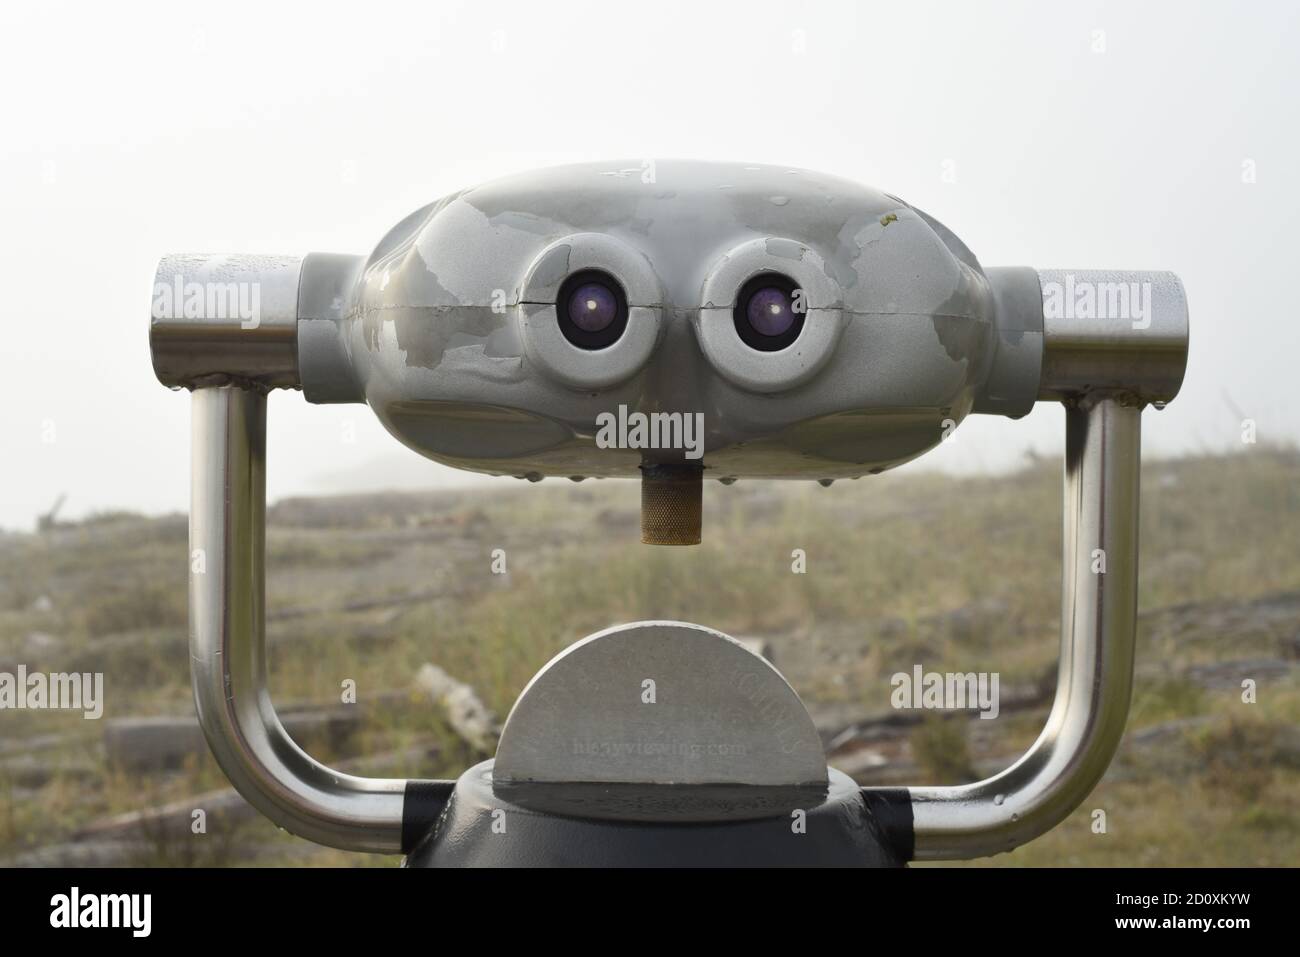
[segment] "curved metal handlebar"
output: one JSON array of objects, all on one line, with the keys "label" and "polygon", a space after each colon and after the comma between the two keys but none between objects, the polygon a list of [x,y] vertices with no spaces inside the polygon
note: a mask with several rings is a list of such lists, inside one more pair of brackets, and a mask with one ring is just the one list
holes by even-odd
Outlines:
[{"label": "curved metal handlebar", "polygon": [[213,754],[233,785],[256,809],[285,830],[318,843],[348,850],[388,853],[402,852],[407,780],[361,778],[330,769],[307,755],[285,732],[268,694],[264,627],[265,463],[266,394],[234,386],[195,389],[192,400],[192,504],[190,522],[191,567],[189,605],[192,684],[199,720]]},{"label": "curved metal handlebar", "polygon": [[[1078,274],[1090,278],[1142,280],[1155,288],[1155,307],[1142,326],[1044,322],[1041,399],[1063,401],[1066,411],[1065,512],[1061,655],[1055,700],[1039,739],[1019,761],[990,779],[963,786],[907,788],[906,818],[916,860],[967,858],[1007,851],[1049,830],[1077,807],[1102,777],[1122,738],[1131,696],[1137,592],[1137,539],[1141,411],[1146,403],[1170,400],[1180,385],[1187,347],[1187,306],[1180,283],[1168,273]],[[265,455],[266,388],[279,384],[204,368],[184,382],[193,388],[190,633],[194,694],[201,725],[218,763],[246,800],[283,829],[319,843],[350,850],[390,853],[404,852],[435,820],[454,783],[361,778],[333,770],[312,759],[288,737],[267,693],[264,623]],[[166,360],[170,325],[155,325],[153,332]],[[892,807],[899,790],[866,788]],[[235,359],[222,359],[212,369],[227,369]],[[274,337],[258,349],[280,349]]]},{"label": "curved metal handlebar", "polygon": [[[268,694],[264,628],[265,394],[238,386],[195,389],[193,400],[190,620],[193,687],[200,723],[219,765],[244,797],[277,825],[314,842],[349,850],[398,854],[410,846],[406,779],[370,779],[337,772],[308,756],[285,732]],[[916,860],[967,858],[1007,851],[1047,831],[1074,810],[1100,780],[1122,738],[1131,695],[1136,605],[1140,404],[1120,397],[1085,397],[1066,404],[1066,430],[1063,628],[1057,695],[1043,731],[1026,755],[1002,773],[968,786],[909,788]]]},{"label": "curved metal handlebar", "polygon": [[1025,755],[1008,769],[983,781],[960,786],[909,788],[915,860],[969,859],[1010,850],[1053,828],[1083,801],[1104,774],[1122,738],[1131,697],[1137,593],[1137,557],[1141,404],[1126,398],[1086,396],[1066,404],[1065,506],[1061,653],[1056,696],[1042,733]]}]

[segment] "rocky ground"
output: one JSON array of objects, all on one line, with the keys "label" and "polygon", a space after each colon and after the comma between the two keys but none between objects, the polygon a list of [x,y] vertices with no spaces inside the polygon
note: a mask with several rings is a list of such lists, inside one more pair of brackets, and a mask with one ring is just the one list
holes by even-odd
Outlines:
[{"label": "rocky ground", "polygon": [[[490,729],[538,667],[570,642],[615,622],[664,617],[696,621],[761,643],[815,714],[832,764],[869,784],[952,783],[974,779],[1008,765],[1038,735],[1051,697],[1059,626],[1060,467],[1040,462],[1015,475],[959,481],[905,471],[832,487],[740,483],[706,489],[704,545],[691,549],[657,549],[637,543],[637,488],[619,482],[508,484],[467,491],[284,501],[270,509],[268,622],[275,696],[292,734],[315,755],[366,774],[451,776],[491,750]],[[1152,463],[1144,469],[1139,655],[1132,715],[1122,751],[1096,793],[1058,829],[993,864],[1279,865],[1300,862],[1300,455],[1254,448],[1239,455]],[[98,721],[53,711],[0,711],[0,862],[11,864],[394,864],[389,860],[320,849],[276,831],[227,789],[192,722],[185,626],[186,534],[184,517],[106,516],[41,532],[0,536],[0,671],[103,672],[105,713]],[[927,670],[1000,673],[1002,707],[997,720],[898,711],[890,706],[890,676],[919,664]],[[795,549],[806,555],[806,573],[791,571]],[[356,704],[342,701],[346,681],[357,688]],[[1106,833],[1095,833],[1098,809],[1105,811]],[[1254,702],[1243,701],[1243,682],[1253,682]]]}]

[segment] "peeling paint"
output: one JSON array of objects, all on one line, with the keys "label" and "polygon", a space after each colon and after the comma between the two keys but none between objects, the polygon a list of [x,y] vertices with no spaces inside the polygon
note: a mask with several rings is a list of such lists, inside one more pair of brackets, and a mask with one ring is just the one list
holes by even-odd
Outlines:
[{"label": "peeling paint", "polygon": [[800,261],[804,258],[806,247],[802,244],[794,241],[782,239],[769,239],[765,244],[766,251],[770,255],[785,259]]},{"label": "peeling paint", "polygon": [[[594,452],[591,425],[595,411],[623,401],[631,408],[704,410],[709,424],[705,463],[719,475],[836,479],[891,467],[933,445],[940,408],[965,416],[990,346],[991,318],[986,281],[968,250],[941,225],[886,194],[830,176],[800,170],[661,160],[653,183],[642,182],[639,162],[608,163],[540,171],[485,184],[423,208],[390,233],[371,257],[350,311],[351,348],[370,401],[387,427],[409,444],[461,467],[512,475],[635,475],[639,459]],[[755,241],[773,258],[822,270],[829,285],[819,295],[843,310],[846,343],[811,380],[783,394],[762,395],[728,384],[701,353],[697,328],[707,312],[728,323],[735,293],[715,288],[703,304],[705,280],[730,251]],[[662,333],[647,365],[627,381],[597,390],[571,389],[548,377],[525,347],[523,315],[541,323],[554,304],[536,291],[556,289],[574,267],[567,235],[598,233],[645,258],[653,275],[636,307],[662,309]],[[439,436],[449,410],[456,410],[456,437]],[[848,460],[833,452],[843,442],[854,450]],[[810,361],[799,344],[788,358]]]}]

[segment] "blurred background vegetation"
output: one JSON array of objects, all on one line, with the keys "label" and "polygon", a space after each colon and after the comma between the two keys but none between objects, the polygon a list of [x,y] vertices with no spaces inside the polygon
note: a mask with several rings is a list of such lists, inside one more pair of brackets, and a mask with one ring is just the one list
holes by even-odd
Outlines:
[{"label": "blurred background vegetation", "polygon": [[[638,488],[631,482],[504,484],[453,492],[286,500],[268,511],[269,619],[274,697],[299,742],[323,760],[385,776],[452,776],[484,755],[484,746],[468,743],[417,676],[428,662],[469,686],[500,719],[533,673],[567,644],[614,623],[651,618],[681,618],[761,641],[813,712],[833,763],[866,784],[959,783],[999,770],[1026,749],[1043,725],[1057,660],[1061,526],[1060,462],[1038,461],[1009,476],[960,479],[909,471],[836,484],[706,483],[704,545],[684,550],[638,544]],[[1053,833],[984,863],[999,865],[1295,865],[1300,849],[1300,454],[1254,446],[1241,454],[1152,462],[1144,466],[1138,666],[1131,718],[1122,751],[1092,797]],[[0,711],[0,864],[396,864],[397,860],[325,850],[280,832],[235,799],[193,729],[186,633],[186,518],[114,514],[0,538],[0,670],[104,672],[105,717],[89,722],[78,713]],[[961,715],[913,721],[889,709],[890,675],[919,663],[928,670],[999,672],[1004,706],[996,721]],[[791,573],[794,549],[807,552],[807,574]],[[1092,833],[1093,809],[1106,810],[1107,833]],[[493,574],[492,550],[505,550],[506,574]],[[1245,679],[1257,683],[1257,704],[1242,703]],[[193,834],[193,809],[206,813],[206,833]],[[356,683],[356,704],[341,701],[348,680]]]}]

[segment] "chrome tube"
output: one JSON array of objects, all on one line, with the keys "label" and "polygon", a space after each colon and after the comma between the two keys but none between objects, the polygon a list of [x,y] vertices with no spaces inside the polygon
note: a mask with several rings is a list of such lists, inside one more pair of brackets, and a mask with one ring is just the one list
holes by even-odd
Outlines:
[{"label": "chrome tube", "polygon": [[1066,433],[1062,637],[1056,697],[1041,735],[1025,755],[1005,771],[979,782],[961,786],[911,788],[915,860],[965,859],[1008,851],[1048,831],[1081,804],[1104,774],[1122,738],[1131,697],[1136,613],[1140,434],[1141,404],[1117,397],[1086,396],[1066,404]]},{"label": "chrome tube", "polygon": [[[1121,392],[1136,395],[1149,402],[1171,402],[1181,389],[1186,369],[1189,344],[1188,306],[1181,280],[1170,272],[1094,270],[1037,270],[1043,295],[1043,340],[1041,377],[1038,397],[1042,400],[1066,400],[1086,393]],[[1076,309],[1076,299],[1082,291],[1094,296],[1094,309]]]},{"label": "chrome tube", "polygon": [[235,381],[271,388],[298,388],[301,383],[298,367],[298,294],[304,259],[297,257],[254,255],[198,255],[176,254],[163,257],[156,268],[149,338],[154,371],[160,382],[172,388]]},{"label": "chrome tube", "polygon": [[265,484],[265,394],[236,387],[196,388],[192,400],[192,502],[190,522],[191,572],[189,590],[192,683],[198,717],[214,757],[237,790],[259,811],[283,829],[314,842],[348,850],[385,853],[400,853],[405,780],[360,778],[334,771],[310,757],[290,739],[274,710],[267,687],[264,602]]}]

